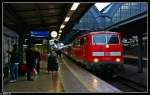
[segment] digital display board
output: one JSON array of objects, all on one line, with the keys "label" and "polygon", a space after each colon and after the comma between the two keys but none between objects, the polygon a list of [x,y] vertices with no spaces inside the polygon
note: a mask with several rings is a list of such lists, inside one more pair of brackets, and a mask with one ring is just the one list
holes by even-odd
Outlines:
[{"label": "digital display board", "polygon": [[48,38],[49,36],[49,31],[31,31],[31,35],[29,36],[36,38]]}]

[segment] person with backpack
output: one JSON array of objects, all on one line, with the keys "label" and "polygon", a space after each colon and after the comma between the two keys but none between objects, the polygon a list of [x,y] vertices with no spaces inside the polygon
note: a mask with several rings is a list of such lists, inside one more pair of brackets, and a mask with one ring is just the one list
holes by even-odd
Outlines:
[{"label": "person with backpack", "polygon": [[49,52],[48,59],[47,70],[49,74],[49,71],[58,71],[58,64],[56,55],[54,51],[50,51],[52,52]]}]

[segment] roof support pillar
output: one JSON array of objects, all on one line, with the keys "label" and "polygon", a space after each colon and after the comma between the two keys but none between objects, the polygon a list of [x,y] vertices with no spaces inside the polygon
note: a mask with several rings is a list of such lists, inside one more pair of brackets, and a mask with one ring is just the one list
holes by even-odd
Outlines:
[{"label": "roof support pillar", "polygon": [[142,35],[140,33],[138,36],[138,73],[142,73],[143,72],[143,68],[142,57]]}]

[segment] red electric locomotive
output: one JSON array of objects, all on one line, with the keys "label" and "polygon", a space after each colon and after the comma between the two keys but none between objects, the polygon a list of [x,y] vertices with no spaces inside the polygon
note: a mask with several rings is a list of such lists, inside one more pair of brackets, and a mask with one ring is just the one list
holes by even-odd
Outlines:
[{"label": "red electric locomotive", "polygon": [[90,69],[95,72],[104,72],[102,71],[109,72],[115,72],[113,71],[121,72],[117,70],[121,70],[123,66],[122,65],[124,61],[123,54],[123,46],[121,40],[121,34],[116,32],[102,31],[98,31],[100,32],[91,32],[85,35],[78,37],[73,41],[73,45],[70,49],[68,54],[74,59],[77,61],[78,61],[82,64],[81,65],[88,69]]}]

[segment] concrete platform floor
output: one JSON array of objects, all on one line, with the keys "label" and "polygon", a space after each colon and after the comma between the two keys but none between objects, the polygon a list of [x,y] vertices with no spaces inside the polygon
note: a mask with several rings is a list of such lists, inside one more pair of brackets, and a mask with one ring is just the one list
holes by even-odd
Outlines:
[{"label": "concrete platform floor", "polygon": [[41,68],[41,72],[40,74],[36,76],[32,76],[32,78],[35,80],[31,81],[27,81],[26,78],[26,76],[20,76],[17,82],[13,83],[8,82],[8,83],[3,86],[3,92],[64,92],[64,89],[62,85],[61,81],[59,77],[59,71],[57,72],[54,71],[53,74],[51,71],[49,74],[47,73],[46,64],[42,64],[44,65],[40,64],[42,65]]}]

